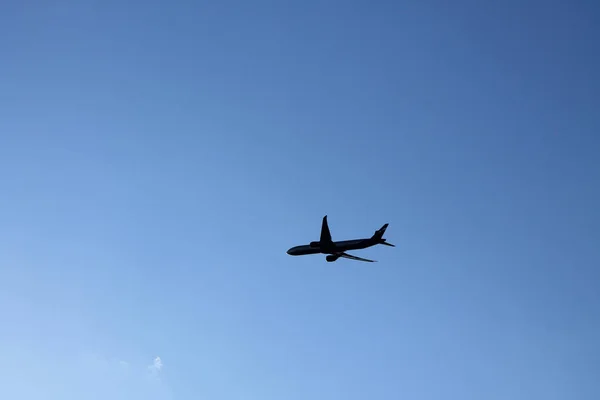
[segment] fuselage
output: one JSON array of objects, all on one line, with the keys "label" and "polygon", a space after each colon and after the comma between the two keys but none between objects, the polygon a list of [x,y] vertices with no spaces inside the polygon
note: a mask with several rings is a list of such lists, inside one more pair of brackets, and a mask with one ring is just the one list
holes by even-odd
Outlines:
[{"label": "fuselage", "polygon": [[314,254],[335,254],[351,250],[364,249],[378,244],[370,238],[365,239],[347,240],[343,241],[331,242],[328,246],[322,247],[319,245],[314,246],[308,245],[302,245],[293,247],[288,250],[287,254],[295,256]]}]

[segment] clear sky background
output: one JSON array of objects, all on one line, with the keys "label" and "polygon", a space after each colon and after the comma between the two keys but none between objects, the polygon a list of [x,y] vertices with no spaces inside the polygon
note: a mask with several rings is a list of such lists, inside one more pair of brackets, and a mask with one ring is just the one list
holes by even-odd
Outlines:
[{"label": "clear sky background", "polygon": [[[3,398],[61,400],[104,399],[241,399],[582,400],[600,399],[600,53],[598,43],[599,7],[595,1],[297,1],[3,1],[0,9],[0,386]],[[377,247],[353,253],[380,261],[374,264],[343,260],[327,264],[322,256],[290,257],[286,249],[318,239],[322,217],[327,214],[334,239],[364,238],[389,221],[386,237],[397,248]]]}]

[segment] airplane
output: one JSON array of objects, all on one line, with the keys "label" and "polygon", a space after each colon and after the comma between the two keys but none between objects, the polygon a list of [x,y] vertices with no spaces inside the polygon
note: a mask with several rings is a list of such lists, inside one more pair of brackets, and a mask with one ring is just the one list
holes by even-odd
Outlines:
[{"label": "airplane", "polygon": [[288,250],[287,254],[294,256],[314,254],[326,254],[326,262],[335,262],[339,257],[366,262],[376,262],[375,260],[371,260],[347,254],[346,251],[351,250],[363,249],[380,244],[392,247],[396,247],[382,238],[389,224],[386,223],[369,238],[340,241],[333,242],[328,225],[327,214],[322,219],[322,225],[320,237],[320,241],[314,241],[307,245],[302,245],[293,247]]}]

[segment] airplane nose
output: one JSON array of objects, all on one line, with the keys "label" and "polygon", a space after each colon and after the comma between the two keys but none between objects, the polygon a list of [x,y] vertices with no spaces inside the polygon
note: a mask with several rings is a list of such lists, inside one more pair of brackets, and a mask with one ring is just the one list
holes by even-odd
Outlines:
[{"label": "airplane nose", "polygon": [[289,255],[291,255],[291,251],[292,249],[291,248],[289,249],[285,252]]}]

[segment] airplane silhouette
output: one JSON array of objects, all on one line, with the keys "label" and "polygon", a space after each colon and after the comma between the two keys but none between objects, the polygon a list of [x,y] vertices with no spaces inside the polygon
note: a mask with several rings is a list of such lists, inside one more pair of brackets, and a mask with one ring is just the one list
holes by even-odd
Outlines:
[{"label": "airplane silhouette", "polygon": [[333,242],[327,220],[327,215],[323,216],[320,241],[314,241],[307,245],[303,245],[290,248],[286,253],[290,255],[295,256],[314,254],[327,254],[326,258],[327,262],[335,262],[339,257],[368,262],[375,262],[375,261],[347,254],[346,251],[351,250],[364,249],[379,244],[395,247],[393,244],[388,243],[382,237],[389,224],[385,224],[378,230],[374,234],[371,238],[340,241]]}]

